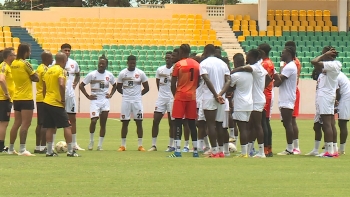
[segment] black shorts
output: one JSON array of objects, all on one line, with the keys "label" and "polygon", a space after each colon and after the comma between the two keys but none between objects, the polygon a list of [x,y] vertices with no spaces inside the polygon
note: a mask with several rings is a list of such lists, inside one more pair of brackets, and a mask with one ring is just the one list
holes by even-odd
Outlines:
[{"label": "black shorts", "polygon": [[34,101],[32,100],[14,100],[13,103],[14,109],[15,111],[28,110],[34,110]]},{"label": "black shorts", "polygon": [[8,100],[0,100],[0,121],[3,121],[8,122],[10,119],[11,112],[12,106],[12,102],[11,102]]},{"label": "black shorts", "polygon": [[66,128],[72,125],[70,123],[68,117],[68,116],[64,108],[54,106],[44,103],[43,104],[43,111],[45,115],[45,120],[43,124],[43,128]]},{"label": "black shorts", "polygon": [[43,114],[45,114],[44,111],[44,103],[42,102],[36,102],[37,114],[37,124],[39,125],[43,125],[45,115]]}]

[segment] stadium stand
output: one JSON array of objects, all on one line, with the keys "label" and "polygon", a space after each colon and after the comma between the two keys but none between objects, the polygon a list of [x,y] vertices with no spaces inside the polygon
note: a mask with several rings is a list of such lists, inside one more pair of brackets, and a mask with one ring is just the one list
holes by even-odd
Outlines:
[{"label": "stadium stand", "polygon": [[7,26],[2,26],[4,27],[0,27],[0,38],[2,42],[0,42],[0,48],[10,47],[14,47],[17,51],[17,48],[20,43],[20,39],[17,37],[12,37],[12,35],[11,28]]},{"label": "stadium stand", "polygon": [[[297,55],[301,62],[303,67],[301,73],[301,78],[310,78],[313,69],[310,63],[311,59],[318,55],[324,46],[330,45],[335,47],[340,51],[338,58],[343,64],[343,70],[349,77],[350,59],[350,53],[346,52],[350,50],[350,34],[347,32],[338,32],[338,27],[333,24],[336,24],[336,19],[332,18],[329,10],[298,10],[282,10],[268,10],[268,22],[267,31],[257,31],[254,26],[250,26],[250,24],[256,25],[257,20],[253,22],[242,19],[242,16],[237,16],[229,15],[227,21],[232,26],[232,30],[239,35],[238,38],[242,47],[246,52],[262,43],[268,43],[272,48],[270,56],[275,64],[279,66],[280,58],[280,54],[286,41],[295,41],[297,46]],[[246,27],[248,23],[250,27]]]},{"label": "stadium stand", "polygon": [[[192,52],[202,52],[203,47],[207,44],[213,44],[217,46],[221,46],[221,42],[216,38],[216,32],[211,27],[209,20],[204,20],[201,15],[196,15],[174,14],[171,19],[125,19],[103,18],[61,18],[60,22],[29,22],[24,25],[31,34],[44,49],[56,53],[62,43],[70,43],[74,50],[72,54],[75,60],[81,65],[82,73],[85,74],[94,69],[99,55],[104,54],[111,60],[109,69],[116,74],[125,66],[126,57],[131,54],[137,56],[141,69],[145,70],[148,75],[152,77],[159,66],[164,63],[164,53],[183,43],[189,43],[192,47]],[[59,34],[65,35],[69,39],[62,39]],[[223,56],[227,55],[224,51]]]}]

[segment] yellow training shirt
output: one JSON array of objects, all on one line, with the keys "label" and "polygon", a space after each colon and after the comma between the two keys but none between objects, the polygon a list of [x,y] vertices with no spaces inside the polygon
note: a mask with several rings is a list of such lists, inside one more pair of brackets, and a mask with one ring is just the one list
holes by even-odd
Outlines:
[{"label": "yellow training shirt", "polygon": [[59,84],[58,79],[62,77],[65,81],[66,79],[66,72],[63,68],[58,65],[54,65],[48,69],[43,78],[44,83],[45,81],[46,89],[46,94],[44,99],[44,103],[54,106],[59,107],[64,107],[62,103],[61,102],[60,103],[61,99]]},{"label": "yellow training shirt", "polygon": [[20,59],[18,60],[14,60],[11,65],[11,69],[13,78],[15,85],[15,92],[13,100],[33,100],[32,86],[32,82],[30,78],[31,75],[35,74],[35,72],[32,67],[30,63],[24,60]]},{"label": "yellow training shirt", "polygon": [[[7,89],[9,94],[11,98],[11,103],[13,98],[15,90],[15,86],[12,75],[11,71],[11,67],[5,62],[2,62],[0,65],[0,74],[3,74],[5,77]],[[7,100],[7,99],[4,95],[5,93],[0,86],[0,100]]]},{"label": "yellow training shirt", "polygon": [[36,97],[36,102],[43,102],[44,98],[43,97],[43,77],[48,68],[46,65],[42,64],[40,64],[37,69],[36,72],[38,74],[39,82],[36,83],[36,92],[37,90]]}]

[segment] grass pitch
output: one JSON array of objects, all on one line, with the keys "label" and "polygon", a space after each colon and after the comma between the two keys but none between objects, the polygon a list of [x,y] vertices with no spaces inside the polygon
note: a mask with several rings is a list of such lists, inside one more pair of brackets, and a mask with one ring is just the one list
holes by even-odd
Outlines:
[{"label": "grass pitch", "polygon": [[[249,159],[231,157],[222,159],[192,158],[192,153],[184,153],[182,158],[166,158],[169,153],[164,152],[168,142],[168,132],[165,118],[161,123],[158,141],[158,152],[137,152],[137,145],[136,128],[134,122],[130,122],[129,134],[127,140],[127,152],[116,152],[120,144],[120,134],[121,122],[111,119],[108,122],[107,132],[103,146],[104,151],[80,151],[81,158],[68,158],[63,154],[56,158],[46,158],[44,154],[33,157],[24,157],[2,154],[0,156],[0,175],[2,183],[0,191],[0,196],[85,196],[102,197],[100,196],[137,197],[146,196],[153,197],[157,196],[161,197],[172,196],[178,197],[227,196],[340,196],[348,196],[350,191],[349,183],[350,179],[349,156],[342,156],[336,159],[301,156],[275,156],[271,158],[262,159],[248,158]],[[300,140],[300,147],[303,154],[313,149],[314,135],[312,130],[313,122],[309,120],[299,120]],[[277,153],[285,149],[285,136],[282,124],[275,119],[272,123],[273,133],[273,152]],[[89,119],[78,119],[78,142],[82,148],[87,148],[89,141]],[[144,122],[144,146],[147,150],[151,145],[151,132],[152,120],[147,118]],[[33,123],[28,136],[27,149],[33,151],[35,147],[35,127]],[[64,140],[62,131],[58,131],[56,141]],[[98,142],[98,133],[95,132],[95,150]],[[19,139],[16,140],[15,150],[19,148]],[[9,132],[5,141],[9,143]]]}]

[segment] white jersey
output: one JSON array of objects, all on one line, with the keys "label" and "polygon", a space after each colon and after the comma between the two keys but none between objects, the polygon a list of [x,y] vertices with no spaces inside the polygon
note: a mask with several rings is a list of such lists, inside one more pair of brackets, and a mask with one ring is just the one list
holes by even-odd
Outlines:
[{"label": "white jersey", "polygon": [[318,79],[317,95],[320,96],[334,97],[335,99],[336,94],[336,90],[338,86],[338,82],[337,79],[340,72],[342,66],[340,62],[338,61],[324,61],[323,64],[324,66],[322,74],[321,73]]},{"label": "white jersey", "polygon": [[253,89],[252,93],[253,97],[253,103],[259,104],[262,103],[266,103],[266,98],[264,93],[265,85],[265,79],[267,74],[268,74],[261,64],[261,61],[260,61],[253,65],[251,65],[251,67],[253,70],[252,74],[253,76]]},{"label": "white jersey", "polygon": [[346,75],[342,72],[340,72],[337,78],[338,84],[339,89],[340,87],[340,95],[342,96],[346,96],[346,97],[350,96],[350,82]]},{"label": "white jersey", "polygon": [[[75,78],[75,74],[80,72],[80,69],[78,63],[74,60],[70,58],[68,58],[65,68],[65,69],[67,72],[66,89],[65,96],[68,97],[75,97],[75,92],[73,88],[73,83]],[[52,65],[56,65],[54,64],[57,62],[53,61]]]},{"label": "white jersey", "polygon": [[136,67],[134,71],[130,71],[126,68],[120,72],[118,76],[117,83],[122,83],[123,85],[123,99],[126,101],[141,101],[142,97],[141,93],[142,91],[142,83],[147,82],[147,77],[143,71],[137,68]]},{"label": "white jersey", "polygon": [[287,79],[280,85],[279,90],[279,101],[285,103],[295,103],[296,97],[297,77],[297,67],[293,60],[284,66],[284,67],[281,73],[281,75],[285,76]]},{"label": "white jersey", "polygon": [[111,72],[107,71],[103,72],[105,73],[100,73],[96,70],[89,73],[88,74],[84,79],[83,82],[85,84],[89,84],[90,82],[91,93],[92,95],[96,95],[97,96],[97,100],[101,100],[106,99],[106,95],[108,94],[110,84],[113,86],[116,82],[115,78]]},{"label": "white jersey", "polygon": [[166,65],[159,67],[156,72],[156,79],[159,79],[159,87],[158,98],[160,99],[164,99],[168,100],[169,99],[173,99],[173,95],[171,91],[171,79],[172,75],[173,67],[169,68],[168,69]]},{"label": "white jersey", "polygon": [[197,103],[201,101],[202,100],[203,92],[204,80],[200,77],[199,85],[196,90],[196,101]]},{"label": "white jersey", "polygon": [[[229,76],[230,72],[228,68],[226,63],[220,59],[215,57],[208,57],[200,63],[200,74],[201,76],[205,74],[207,74],[216,92],[217,93],[221,92],[222,89],[225,83],[225,76]],[[204,84],[203,89],[203,99],[212,99],[214,98],[212,92],[211,92],[206,84]]]},{"label": "white jersey", "polygon": [[234,105],[234,111],[252,111],[253,109],[252,89],[253,87],[253,77],[251,73],[245,72],[237,72],[231,75],[231,87],[237,86],[236,87],[234,91],[233,99]]}]

